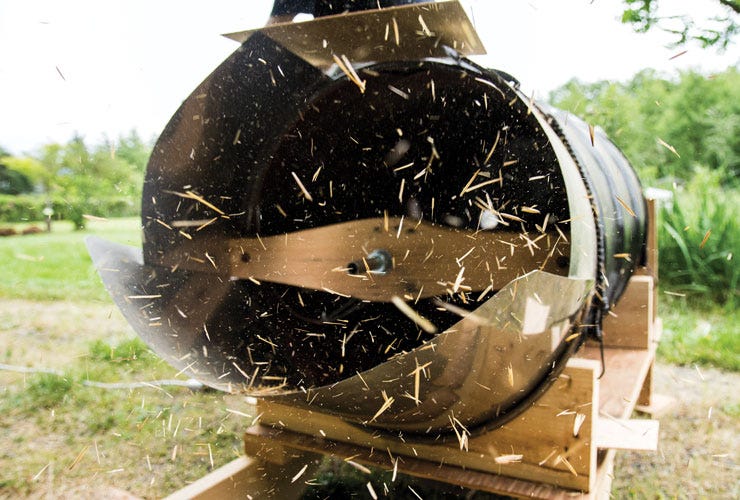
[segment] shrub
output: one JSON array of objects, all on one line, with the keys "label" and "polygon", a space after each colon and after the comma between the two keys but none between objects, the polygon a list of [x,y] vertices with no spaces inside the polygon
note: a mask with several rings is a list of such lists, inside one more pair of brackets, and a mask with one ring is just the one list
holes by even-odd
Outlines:
[{"label": "shrub", "polygon": [[[52,199],[53,219],[71,220],[79,228],[83,228],[86,222],[83,215],[93,215],[107,217],[127,217],[139,215],[140,209],[139,200],[134,201],[129,197],[107,197],[103,198],[75,199],[56,197]],[[48,200],[42,195],[0,195],[0,222],[14,222],[43,221],[46,217],[43,212]]]},{"label": "shrub", "polygon": [[722,171],[697,168],[692,178],[684,185],[675,185],[673,201],[664,204],[661,210],[661,221],[659,228],[660,271],[664,287],[669,286],[672,290],[686,292],[692,295],[713,300],[733,308],[737,300],[737,287],[740,276],[740,268],[735,261],[736,254],[740,249],[740,226],[737,215],[740,208],[740,190],[736,187],[722,187],[721,182],[727,178]]}]

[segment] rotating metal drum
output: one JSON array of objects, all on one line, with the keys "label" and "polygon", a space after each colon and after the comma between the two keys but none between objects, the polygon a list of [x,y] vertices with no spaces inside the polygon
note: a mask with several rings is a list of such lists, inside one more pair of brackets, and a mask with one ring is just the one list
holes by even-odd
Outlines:
[{"label": "rotating metal drum", "polygon": [[[92,239],[87,246],[110,293],[138,334],[164,359],[193,378],[220,390],[268,398],[333,414],[356,424],[444,439],[457,421],[473,432],[499,425],[526,408],[546,389],[588,333],[599,336],[601,316],[615,303],[644,251],[645,211],[639,183],[625,158],[605,136],[573,117],[561,121],[553,111],[524,97],[508,74],[479,67],[454,50],[468,20],[455,1],[317,19],[310,23],[240,35],[245,42],[184,101],[156,143],[148,167],[142,199],[143,250]],[[424,31],[411,37],[407,51],[387,33],[423,19]],[[326,43],[327,23],[335,23],[368,37]],[[342,44],[354,51],[352,61],[336,48]],[[379,46],[370,35],[386,39]]]}]

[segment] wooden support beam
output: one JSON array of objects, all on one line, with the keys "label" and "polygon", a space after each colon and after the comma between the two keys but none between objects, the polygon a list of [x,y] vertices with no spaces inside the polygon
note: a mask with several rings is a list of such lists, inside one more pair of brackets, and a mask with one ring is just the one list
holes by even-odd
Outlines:
[{"label": "wooden support beam", "polygon": [[571,489],[588,491],[595,476],[596,466],[596,448],[592,446],[592,428],[598,409],[591,402],[599,400],[596,378],[600,365],[592,360],[574,359],[553,386],[524,414],[501,428],[470,438],[464,443],[454,440],[445,444],[432,441],[414,440],[412,436],[399,437],[355,424],[351,424],[336,417],[265,401],[259,403],[260,422],[278,429],[287,429],[311,436],[320,436],[336,442],[388,452],[386,467],[392,467],[389,456],[400,455],[425,459],[438,465],[442,464],[548,483]]},{"label": "wooden support beam", "polygon": [[611,347],[649,349],[653,343],[654,307],[654,279],[650,276],[637,275],[632,277],[625,292],[612,312],[603,321],[604,339],[604,346]]},{"label": "wooden support beam", "polygon": [[655,420],[629,419],[618,419],[600,418],[597,422],[594,442],[598,448],[607,449],[639,451],[657,451],[658,441],[659,422]]}]

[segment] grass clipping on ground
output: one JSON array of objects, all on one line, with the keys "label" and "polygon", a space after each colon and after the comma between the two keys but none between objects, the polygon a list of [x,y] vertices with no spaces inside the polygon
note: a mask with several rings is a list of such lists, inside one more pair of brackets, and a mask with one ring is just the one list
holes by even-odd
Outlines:
[{"label": "grass clipping on ground", "polygon": [[251,422],[242,406],[237,413],[228,411],[222,394],[211,391],[193,392],[181,387],[155,387],[111,390],[83,385],[86,380],[105,382],[136,382],[175,377],[175,371],[152,354],[142,342],[132,336],[126,323],[112,305],[99,306],[86,304],[41,303],[17,301],[0,301],[0,344],[5,346],[0,359],[5,364],[41,367],[58,373],[23,373],[0,370],[0,462],[3,472],[0,482],[0,496],[44,495],[76,497],[104,492],[106,487],[124,490],[143,497],[159,497],[178,489],[242,454],[241,433]]},{"label": "grass clipping on ground", "polygon": [[[8,300],[0,301],[0,344],[5,346],[0,362],[17,365],[43,367],[61,374],[28,374],[0,370],[0,465],[4,471],[0,484],[0,497],[32,496],[93,497],[106,491],[123,490],[139,496],[153,498],[171,493],[242,454],[241,433],[252,423],[250,407],[235,408],[232,397],[227,403],[220,392],[209,391],[193,393],[184,388],[153,387],[124,390],[108,390],[82,385],[85,380],[108,382],[136,382],[175,377],[174,370],[154,356],[134,335],[113,305],[38,302]],[[680,496],[737,497],[740,474],[737,452],[740,447],[738,374],[693,367],[660,366],[656,371],[656,390],[681,398],[676,408],[661,420],[660,451],[656,454],[618,453],[614,495],[643,497]],[[376,491],[383,491],[382,484],[376,484]]]}]

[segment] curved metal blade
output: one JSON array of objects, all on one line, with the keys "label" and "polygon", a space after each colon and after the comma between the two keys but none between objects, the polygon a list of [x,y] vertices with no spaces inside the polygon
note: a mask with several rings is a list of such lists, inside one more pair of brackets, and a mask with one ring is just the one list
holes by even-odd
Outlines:
[{"label": "curved metal blade", "polygon": [[233,283],[211,274],[169,270],[143,264],[142,253],[138,248],[111,242],[95,237],[86,238],[88,250],[109,294],[138,335],[164,360],[208,386],[225,391],[234,391],[228,373],[238,369],[226,355],[234,341],[220,334],[212,337],[205,326],[218,311],[218,307],[232,292]]},{"label": "curved metal blade", "polygon": [[[320,17],[310,21],[297,23],[287,22],[256,29],[225,34],[224,36],[242,43],[258,31],[266,34],[309,62],[317,66],[331,65],[333,61],[332,54],[343,54],[353,61],[417,60],[427,57],[447,57],[446,47],[454,47],[462,55],[478,55],[487,53],[473,26],[459,2],[429,3],[398,6]],[[362,43],[358,43],[358,36],[362,37]]]},{"label": "curved metal blade", "polygon": [[568,278],[539,271],[534,271],[511,282],[485,303],[446,331],[412,351],[401,354],[374,368],[332,385],[311,390],[306,393],[281,397],[296,405],[338,415],[348,420],[385,429],[429,433],[453,429],[457,424],[471,428],[502,417],[519,403],[549,386],[546,379],[560,359],[579,345],[579,335],[571,335],[574,318],[591,292],[594,281]]},{"label": "curved metal blade", "polygon": [[[377,302],[390,302],[394,296],[410,295],[417,299],[457,293],[461,289],[478,294],[487,288],[497,290],[522,274],[521,269],[536,268],[555,273],[564,271],[554,256],[556,250],[561,255],[570,253],[569,242],[558,241],[556,245],[537,244],[538,237],[511,230],[479,231],[475,233],[420,221],[405,221],[401,218],[388,217],[351,221],[273,236],[235,238],[219,241],[185,240],[159,258],[158,265],[226,276],[231,278],[276,283]],[[385,253],[389,262],[382,272],[374,272],[367,260],[372,251]],[[491,255],[507,256],[506,266],[492,271],[490,267]],[[447,257],[430,265],[424,257],[431,251]]]},{"label": "curved metal blade", "polygon": [[[505,412],[542,385],[553,365],[574,343],[566,340],[571,331],[572,322],[592,288],[592,281],[567,278],[536,270],[511,282],[485,303],[447,330],[410,352],[402,353],[382,364],[334,384],[302,391],[287,387],[279,376],[273,385],[263,377],[258,380],[257,372],[247,373],[248,352],[237,345],[239,336],[229,336],[228,325],[234,322],[233,310],[212,308],[234,294],[236,282],[225,280],[213,274],[176,271],[143,265],[139,249],[89,237],[88,249],[109,293],[138,334],[158,354],[174,366],[207,385],[225,391],[275,398],[282,401],[335,414],[357,423],[410,432],[446,431],[458,423],[471,428]],[[223,313],[220,332],[216,326],[210,332],[206,326]]]}]

